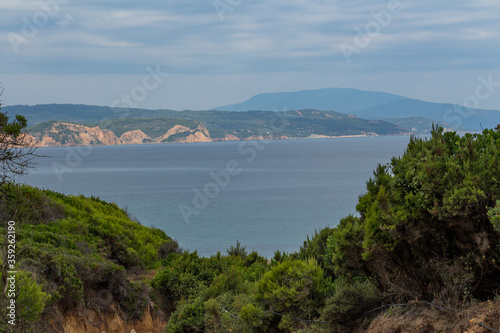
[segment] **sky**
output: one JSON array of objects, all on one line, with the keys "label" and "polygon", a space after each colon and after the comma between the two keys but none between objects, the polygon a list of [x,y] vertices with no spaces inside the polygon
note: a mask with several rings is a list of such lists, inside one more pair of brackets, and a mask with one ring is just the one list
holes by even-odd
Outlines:
[{"label": "sky", "polygon": [[428,101],[463,104],[475,97],[479,108],[500,110],[500,1],[496,0],[411,0],[369,0],[347,1],[325,0],[148,0],[0,0],[0,84],[4,89],[1,99],[3,105],[61,103],[138,107],[151,109],[200,110],[241,102],[259,93],[293,91],[335,87],[387,92]]}]

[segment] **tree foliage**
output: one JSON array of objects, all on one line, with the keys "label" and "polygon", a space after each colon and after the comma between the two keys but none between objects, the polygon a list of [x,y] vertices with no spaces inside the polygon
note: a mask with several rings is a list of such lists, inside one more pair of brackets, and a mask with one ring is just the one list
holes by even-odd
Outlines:
[{"label": "tree foliage", "polygon": [[388,165],[379,165],[371,179],[367,183],[367,193],[360,197],[357,209],[361,216],[360,220],[353,218],[340,224],[335,235],[329,239],[329,255],[333,265],[339,271],[361,272],[368,276],[381,290],[405,297],[416,297],[432,300],[437,298],[447,302],[458,302],[468,297],[483,298],[490,296],[498,289],[500,281],[496,278],[500,272],[492,259],[498,257],[499,253],[496,247],[499,237],[487,215],[488,208],[492,207],[500,196],[500,133],[491,129],[478,134],[467,134],[460,136],[453,132],[444,133],[442,128],[434,128],[430,139],[412,138],[404,154],[399,157],[394,157]]},{"label": "tree foliage", "polygon": [[279,328],[286,331],[293,331],[297,326],[297,322],[291,319],[296,318],[312,319],[318,317],[318,310],[322,307],[325,296],[326,283],[324,279],[323,270],[313,258],[306,261],[292,259],[279,264],[266,273],[258,283],[257,288],[256,299],[262,304],[264,308],[281,313],[285,315],[279,319]]},{"label": "tree foliage", "polygon": [[7,114],[1,112],[1,102],[0,104],[0,185],[7,181],[12,180],[18,175],[25,174],[33,165],[32,161],[35,156],[36,142],[29,137],[24,131],[27,126],[27,121],[25,117],[18,115],[14,116],[14,120],[10,120]]}]

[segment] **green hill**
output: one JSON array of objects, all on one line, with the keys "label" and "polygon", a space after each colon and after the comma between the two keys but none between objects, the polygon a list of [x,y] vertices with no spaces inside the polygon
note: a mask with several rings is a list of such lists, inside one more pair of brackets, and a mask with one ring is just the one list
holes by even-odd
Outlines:
[{"label": "green hill", "polygon": [[[376,121],[363,119],[341,113],[312,110],[302,110],[300,111],[277,112],[261,111],[238,112],[216,111],[164,111],[169,116],[173,116],[177,118],[167,117],[147,119],[131,118],[116,118],[85,124],[89,126],[97,126],[103,130],[110,130],[119,138],[124,132],[139,130],[143,132],[153,140],[163,135],[174,126],[178,125],[188,128],[193,131],[198,127],[207,129],[211,140],[244,139],[259,137],[270,138],[303,138],[319,136],[372,135],[395,135],[407,133],[406,129],[384,121]],[[53,131],[54,120],[30,127],[29,131],[40,137],[47,135],[53,137],[58,141],[59,136],[48,132]],[[175,140],[175,135],[168,140]],[[179,133],[178,135],[187,135]]]},{"label": "green hill", "polygon": [[119,118],[155,118],[167,116],[166,112],[162,110],[133,109],[105,107],[100,106],[73,104],[45,104],[32,106],[24,105],[18,105],[2,107],[2,112],[13,115],[17,114],[25,116],[28,120],[28,125],[33,126],[44,122],[53,120],[71,122],[83,124],[88,124],[100,121]]},{"label": "green hill", "polygon": [[[130,272],[145,272],[160,267],[162,258],[173,252],[179,252],[177,244],[161,230],[145,227],[131,220],[125,211],[113,204],[105,202],[93,197],[89,198],[64,195],[47,190],[41,190],[25,185],[19,186],[6,183],[0,187],[0,221],[5,225],[10,219],[15,219],[15,268],[8,271],[17,271],[16,278],[18,285],[17,332],[28,332],[32,323],[37,322],[44,316],[59,310],[64,312],[88,306],[91,300],[97,304],[101,304],[99,308],[104,310],[113,304],[120,307],[126,319],[141,318],[148,302],[153,298],[148,283],[143,281],[131,281]],[[4,322],[7,297],[0,298],[1,309],[0,330],[8,333],[8,326]],[[2,237],[0,241],[1,253],[6,249],[6,239]],[[4,277],[8,276],[6,266],[2,265]]]}]

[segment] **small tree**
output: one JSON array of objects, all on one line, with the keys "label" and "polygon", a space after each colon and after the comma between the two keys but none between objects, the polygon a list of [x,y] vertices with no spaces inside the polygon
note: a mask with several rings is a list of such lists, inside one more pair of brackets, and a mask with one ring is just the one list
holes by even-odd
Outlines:
[{"label": "small tree", "polygon": [[24,174],[35,165],[32,161],[36,156],[35,154],[36,146],[36,141],[31,139],[24,131],[27,126],[27,122],[26,118],[20,115],[15,115],[15,120],[9,121],[7,114],[1,112],[1,102],[0,104],[0,185],[6,182],[14,179],[14,177]]}]

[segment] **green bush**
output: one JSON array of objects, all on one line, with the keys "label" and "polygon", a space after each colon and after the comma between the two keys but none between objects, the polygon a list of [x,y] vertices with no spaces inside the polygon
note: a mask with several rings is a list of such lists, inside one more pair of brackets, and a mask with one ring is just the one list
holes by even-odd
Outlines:
[{"label": "green bush", "polygon": [[246,247],[241,245],[241,243],[237,240],[236,246],[230,245],[232,246],[228,249],[226,251],[229,256],[239,256],[243,259],[245,259],[247,256]]},{"label": "green bush", "polygon": [[380,304],[380,299],[377,288],[363,278],[352,279],[344,278],[339,278],[334,283],[334,294],[326,300],[325,306],[322,310],[322,319],[330,322],[334,324],[347,325],[352,325],[362,314],[379,306]]},{"label": "green bush", "polygon": [[158,252],[158,256],[162,259],[166,259],[172,254],[178,254],[182,253],[182,251],[179,247],[178,243],[174,240],[170,240],[160,245]]},{"label": "green bush", "polygon": [[23,223],[37,224],[55,221],[64,217],[64,206],[61,205],[48,198],[45,192],[33,187],[25,185],[17,185],[10,183],[4,183],[0,188],[0,221],[4,221],[15,220],[18,224]]},{"label": "green bush", "polygon": [[135,319],[141,320],[143,316],[144,312],[148,305],[151,299],[150,295],[151,289],[146,281],[138,281],[134,282],[132,281],[127,283],[124,295],[119,299],[120,306],[127,316],[126,320]]},{"label": "green bush", "polygon": [[[346,273],[361,273],[371,278],[382,291],[400,298],[420,298],[448,303],[469,298],[486,299],[492,296],[500,285],[500,281],[494,277],[500,273],[492,260],[500,255],[498,249],[488,245],[499,243],[500,235],[494,228],[487,215],[487,211],[500,197],[498,178],[500,171],[500,133],[492,130],[486,130],[479,134],[467,134],[460,136],[453,132],[444,133],[442,128],[435,128],[430,139],[412,138],[403,156],[393,158],[387,166],[378,166],[373,177],[367,183],[367,193],[360,197],[357,207],[361,218],[350,218],[339,226],[329,240],[327,254],[335,270]],[[449,278],[462,269],[468,270],[460,277],[461,282],[450,287]]]},{"label": "green bush", "polygon": [[325,256],[327,253],[327,246],[328,238],[332,236],[334,232],[334,229],[327,227],[319,231],[315,230],[315,234],[310,239],[308,235],[306,241],[303,242],[303,246],[301,246],[300,250],[297,254],[297,258],[300,259],[305,260],[309,258],[314,258],[320,265],[324,270],[326,275],[333,277],[334,273],[331,269],[329,264],[329,260],[325,260]]},{"label": "green bush", "polygon": [[42,287],[38,285],[30,272],[18,271],[16,278],[18,285],[18,295],[16,301],[18,307],[17,312],[19,315],[19,319],[32,323],[37,322],[41,317],[41,315],[44,310],[46,301],[48,300],[48,295],[42,291]]},{"label": "green bush", "polygon": [[[159,268],[163,259],[161,250],[167,249],[161,244],[169,244],[168,252],[176,252],[176,243],[162,231],[158,229],[145,227],[136,222],[130,220],[126,212],[114,204],[105,202],[96,197],[69,196],[46,190],[40,190],[29,186],[6,183],[0,186],[0,215],[3,221],[15,220],[17,261],[20,269],[28,277],[20,277],[29,292],[28,295],[45,295],[42,302],[44,311],[75,309],[79,306],[91,304],[94,309],[109,310],[112,303],[118,303],[128,318],[140,318],[149,298],[148,281],[128,283],[125,270],[132,270],[139,272],[143,269]],[[39,320],[40,314],[38,310],[33,313],[24,313],[30,322]],[[33,309],[39,309],[42,304],[32,297],[28,300],[33,304]],[[0,258],[5,248],[3,236],[0,240]],[[111,299],[102,300],[102,295],[109,295]]]},{"label": "green bush", "polygon": [[260,260],[258,253],[255,251],[254,251],[249,254],[249,255],[245,257],[245,264],[246,266],[250,266],[255,263],[259,258]]},{"label": "green bush", "polygon": [[257,306],[252,303],[247,303],[242,306],[238,316],[243,320],[247,327],[251,327],[253,332],[265,332],[269,331],[270,319],[272,315],[261,308]]},{"label": "green bush", "polygon": [[363,241],[363,226],[359,218],[350,215],[344,218],[339,222],[338,226],[334,228],[327,242],[327,250],[323,257],[324,257],[324,264],[327,269],[335,274],[342,276],[349,276],[363,274],[363,265],[361,264],[359,259],[363,253],[363,249],[362,245]]},{"label": "green bush", "polygon": [[[31,272],[24,271],[17,268],[17,272],[15,275],[15,304],[16,310],[15,327],[6,322],[12,319],[7,316],[7,307],[11,298],[7,298],[7,292],[0,300],[0,304],[1,308],[0,313],[0,329],[4,332],[15,332],[19,331],[28,332],[32,331],[33,324],[39,321],[48,301],[49,297],[46,293],[42,291],[42,287],[39,285]],[[6,287],[3,283],[2,274],[0,271],[0,287],[3,291]],[[1,261],[0,259],[0,264],[4,264]]]},{"label": "green bush", "polygon": [[185,252],[181,255],[175,255],[165,268],[160,270],[155,276],[153,283],[154,287],[164,300],[164,310],[168,312],[172,311],[172,306],[178,301],[182,299],[194,298],[199,292],[207,288],[215,278],[236,260],[242,262],[240,257],[227,258],[219,255],[208,258],[203,258],[199,257],[196,251],[192,253]]},{"label": "green bush", "polygon": [[231,291],[237,294],[240,293],[244,293],[248,291],[248,287],[243,278],[242,269],[238,267],[232,266],[228,268],[228,270],[214,278],[212,282],[208,288],[202,293],[204,299],[215,298],[220,295],[227,292]]},{"label": "green bush", "polygon": [[[496,232],[500,234],[500,200],[497,200],[496,205],[489,210],[488,212],[488,216]],[[478,244],[481,246],[489,246],[489,244]],[[496,245],[499,249],[500,247],[500,242]]]},{"label": "green bush", "polygon": [[166,327],[166,333],[175,333],[198,332],[202,331],[204,327],[204,319],[205,311],[204,302],[199,298],[189,301],[182,301],[178,304],[177,308],[170,318]]},{"label": "green bush", "polygon": [[310,259],[307,261],[293,260],[289,260],[279,264],[266,273],[264,275],[257,285],[256,300],[266,309],[280,313],[286,316],[279,319],[280,329],[290,331],[296,326],[297,322],[289,321],[287,316],[291,316],[302,319],[313,319],[319,316],[318,310],[323,306],[326,290],[326,285],[322,270],[314,259]]}]

